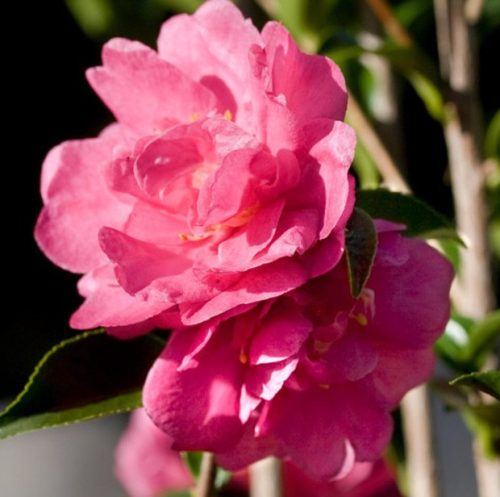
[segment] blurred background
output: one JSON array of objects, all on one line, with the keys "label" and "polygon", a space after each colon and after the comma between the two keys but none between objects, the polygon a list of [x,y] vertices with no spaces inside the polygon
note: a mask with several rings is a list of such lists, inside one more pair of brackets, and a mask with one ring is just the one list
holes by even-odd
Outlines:
[{"label": "blurred background", "polygon": [[[100,63],[100,45],[113,35],[134,38],[153,45],[162,21],[181,10],[191,12],[202,2],[197,0],[56,0],[48,2],[8,2],[3,18],[14,31],[3,44],[4,120],[8,135],[4,143],[4,203],[4,249],[7,253],[3,281],[6,298],[0,343],[0,402],[5,403],[19,392],[37,361],[53,344],[73,334],[66,322],[80,301],[75,288],[77,278],[53,266],[37,248],[31,233],[41,206],[38,190],[40,166],[49,148],[66,139],[94,136],[112,117],[85,82],[84,69]],[[366,2],[342,0],[304,0],[258,1],[244,0],[235,3],[261,27],[271,13],[283,21],[305,49],[327,53],[343,67],[349,86],[364,112],[369,117],[414,193],[451,219],[454,215],[447,155],[442,126],[438,120],[440,101],[434,82],[439,79],[435,18],[432,0],[395,0],[391,2],[395,15],[421,50],[414,57],[422,60],[417,79],[407,55],[400,57]],[[112,448],[125,421],[121,418],[95,421],[74,427],[36,433],[0,442],[0,495],[20,497],[116,496],[124,495],[112,477]],[[478,97],[481,104],[482,151],[487,165],[488,225],[495,292],[500,295],[500,174],[498,167],[500,124],[500,73],[497,66],[500,43],[500,0],[485,0],[476,28]],[[444,497],[475,497],[469,436],[458,414],[445,412],[442,402],[436,398],[432,408],[441,428],[438,442],[445,478]],[[361,145],[356,156],[355,171],[361,187],[379,186],[381,179],[370,153]],[[384,58],[368,53],[379,50]],[[444,364],[439,373],[447,375]]]}]

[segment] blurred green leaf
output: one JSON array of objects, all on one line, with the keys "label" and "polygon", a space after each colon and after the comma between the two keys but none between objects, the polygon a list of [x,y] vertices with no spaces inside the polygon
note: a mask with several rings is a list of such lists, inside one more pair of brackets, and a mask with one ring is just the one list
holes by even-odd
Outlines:
[{"label": "blurred green leaf", "polygon": [[362,210],[356,207],[347,224],[346,229],[346,255],[351,293],[356,298],[360,296],[365,284],[369,277],[375,256],[377,247],[377,233],[372,220],[368,214]]},{"label": "blurred green leaf", "polygon": [[60,343],[47,352],[38,364],[21,393],[0,415],[0,439],[39,429],[69,424],[132,410],[141,406],[141,394],[142,386],[149,368],[164,346],[164,341],[156,336],[151,335],[128,341],[123,341],[110,337],[103,329],[83,333]]},{"label": "blurred green leaf", "polygon": [[217,465],[216,472],[216,473],[214,485],[216,489],[220,489],[230,482],[233,473],[218,466]]},{"label": "blurred green leaf", "polygon": [[421,52],[413,47],[402,47],[394,45],[390,43],[388,43],[377,49],[369,49],[359,45],[355,45],[327,51],[325,54],[342,66],[351,59],[359,59],[362,55],[369,54],[378,55],[388,61],[397,72],[407,79],[421,99],[430,115],[438,121],[443,121],[445,115],[443,98],[440,86],[440,79],[434,63]]},{"label": "blurred green leaf", "polygon": [[358,141],[353,165],[355,171],[358,179],[358,184],[361,189],[373,189],[379,187],[380,183],[380,175],[374,161],[361,141]]},{"label": "blurred green leaf", "polygon": [[422,201],[411,195],[403,194],[383,189],[377,189],[375,190],[361,190],[357,192],[356,199],[356,205],[367,212],[373,218],[381,218],[406,225],[405,235],[409,236],[417,236],[423,238],[430,238],[451,240],[463,244],[452,223],[439,213]]},{"label": "blurred green leaf", "polygon": [[486,456],[492,459],[500,456],[500,403],[496,402],[491,404],[483,404],[470,407],[463,412],[465,420],[470,429],[474,432]]},{"label": "blurred green leaf", "polygon": [[194,479],[198,479],[200,474],[202,458],[203,458],[203,452],[199,451],[188,451],[181,454],[183,458],[189,468],[192,475]]},{"label": "blurred green leaf", "polygon": [[478,369],[482,367],[486,357],[500,340],[500,309],[491,313],[482,320],[474,324],[470,329],[468,342],[463,352],[463,357],[464,361],[472,362],[474,361]]},{"label": "blurred green leaf", "polygon": [[486,157],[496,158],[500,158],[500,110],[495,113],[486,130],[484,144],[484,150]]},{"label": "blurred green leaf", "polygon": [[471,387],[489,394],[499,400],[500,400],[500,371],[486,371],[484,372],[476,372],[461,376],[450,381],[450,385],[459,385]]}]

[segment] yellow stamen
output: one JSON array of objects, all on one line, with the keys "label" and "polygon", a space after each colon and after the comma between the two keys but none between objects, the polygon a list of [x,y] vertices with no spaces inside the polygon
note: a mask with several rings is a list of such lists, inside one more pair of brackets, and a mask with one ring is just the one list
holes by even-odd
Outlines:
[{"label": "yellow stamen", "polygon": [[190,122],[196,122],[200,117],[201,116],[197,113],[193,113],[190,117]]},{"label": "yellow stamen", "polygon": [[358,324],[362,326],[366,326],[368,324],[368,320],[366,316],[367,315],[361,314],[363,313],[359,313],[351,316]]},{"label": "yellow stamen", "polygon": [[226,121],[232,121],[233,119],[233,115],[232,113],[229,109],[224,112],[224,119],[228,120]]},{"label": "yellow stamen", "polygon": [[240,353],[239,359],[242,364],[247,364],[248,362],[248,357],[246,353],[242,350]]}]

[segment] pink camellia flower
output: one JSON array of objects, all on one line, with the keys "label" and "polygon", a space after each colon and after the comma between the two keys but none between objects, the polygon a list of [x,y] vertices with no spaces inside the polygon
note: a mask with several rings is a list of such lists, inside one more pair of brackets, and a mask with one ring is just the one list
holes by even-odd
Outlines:
[{"label": "pink camellia flower", "polygon": [[116,450],[115,461],[115,474],[118,480],[122,483],[130,497],[157,497],[164,491],[181,490],[193,486],[193,479],[180,454],[171,449],[172,442],[171,438],[156,427],[142,410],[137,410],[132,414],[128,428],[121,438]]},{"label": "pink camellia flower", "polygon": [[326,480],[345,475],[356,461],[373,461],[379,458],[390,438],[392,429],[390,412],[409,389],[427,379],[433,370],[432,345],[444,328],[449,315],[449,293],[453,270],[448,261],[423,241],[403,238],[399,226],[383,221],[377,221],[379,244],[371,275],[360,298],[354,299],[350,293],[346,265],[344,260],[330,272],[285,295],[264,302],[241,307],[198,326],[175,330],[166,348],[149,373],[143,393],[144,404],[153,421],[174,439],[173,447],[180,450],[207,450],[216,453],[220,464],[229,469],[237,469],[270,454],[289,459],[313,478]]},{"label": "pink camellia flower", "polygon": [[352,129],[342,122],[346,107],[346,89],[340,69],[326,57],[303,54],[282,25],[270,21],[260,34],[229,0],[209,0],[192,16],[178,15],[164,23],[158,41],[158,53],[138,42],[113,38],[103,49],[103,66],[89,70],[87,79],[118,120],[95,139],[68,141],[51,150],[44,163],[42,177],[42,196],[45,205],[37,223],[36,238],[43,251],[60,267],[83,274],[78,290],[87,299],[71,319],[72,326],[79,329],[105,326],[126,337],[159,326],[173,326],[171,309],[178,305],[184,323],[196,324],[235,307],[280,295],[331,269],[341,258],[344,244],[344,227],[353,205],[353,188],[348,173],[356,141]]},{"label": "pink camellia flower", "polygon": [[[191,488],[193,484],[189,471],[178,453],[171,449],[171,439],[155,426],[143,410],[133,412],[130,424],[120,441],[116,451],[115,466],[116,477],[122,483],[130,497],[157,497],[164,492]],[[379,460],[375,463],[357,463],[349,474],[344,478],[330,482],[321,482],[313,481],[290,463],[284,463],[283,470],[284,497],[400,497],[393,475],[383,460]],[[246,492],[248,485],[247,471],[236,473],[225,489],[224,495],[241,495]]]}]

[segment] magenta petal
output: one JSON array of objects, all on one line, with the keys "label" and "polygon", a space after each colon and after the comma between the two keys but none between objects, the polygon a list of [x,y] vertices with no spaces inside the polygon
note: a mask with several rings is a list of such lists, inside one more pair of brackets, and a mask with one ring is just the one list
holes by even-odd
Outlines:
[{"label": "magenta petal", "polygon": [[216,454],[217,463],[228,470],[238,470],[244,468],[250,464],[266,457],[277,453],[277,443],[272,436],[265,436],[255,437],[255,419],[250,419],[244,426],[243,435],[236,445],[228,450]]},{"label": "magenta petal", "polygon": [[316,479],[330,480],[342,471],[346,471],[354,462],[349,445],[348,438],[343,426],[340,422],[343,403],[338,401],[332,392],[318,389],[310,389],[299,393],[285,388],[271,403],[266,417],[262,423],[261,429],[263,436],[271,432],[281,444],[283,452],[306,473]]},{"label": "magenta petal", "polygon": [[380,360],[379,365],[369,376],[366,380],[368,384],[372,385],[373,391],[379,400],[390,407],[396,406],[404,395],[412,388],[426,381],[431,377],[435,364],[435,356],[432,348],[416,350],[412,349],[392,348],[379,344],[378,349]]},{"label": "magenta petal", "polygon": [[[188,122],[193,115],[203,116],[216,107],[215,96],[207,89],[192,80],[177,68],[161,59],[153,50],[142,44],[124,39],[117,38],[108,42],[103,49],[103,66],[91,69],[87,73],[88,80],[98,94],[115,115],[119,121],[134,131],[152,133],[155,129],[162,129],[165,122]],[[184,98],[176,98],[181,94]]]},{"label": "magenta petal", "polygon": [[365,391],[355,384],[347,385],[341,389],[336,389],[335,396],[337,403],[342,406],[340,410],[345,433],[354,449],[357,461],[373,461],[379,458],[389,443],[392,433],[393,425],[391,415],[385,406],[376,405],[369,391]]},{"label": "magenta petal", "polygon": [[[408,348],[423,348],[431,345],[444,330],[450,311],[448,294],[453,276],[453,269],[448,260],[424,242],[416,239],[404,239],[403,244],[410,255],[405,263],[397,266],[388,266],[375,262],[368,285],[375,293],[375,314],[371,325],[379,336]],[[379,244],[383,247],[385,236],[381,235]]]},{"label": "magenta petal", "polygon": [[143,402],[148,413],[157,425],[174,439],[174,447],[179,450],[205,450],[219,452],[228,450],[238,441],[242,434],[242,427],[239,417],[239,403],[243,371],[239,358],[232,348],[227,346],[227,336],[223,334],[213,339],[210,347],[206,347],[198,357],[199,363],[197,367],[179,371],[179,367],[187,350],[191,349],[192,332],[188,330],[181,330],[172,336],[165,350],[149,372],[143,392]]},{"label": "magenta petal", "polygon": [[278,362],[297,354],[312,330],[312,324],[290,300],[285,302],[276,303],[257,330],[252,339],[249,355],[250,364],[257,365]]},{"label": "magenta petal", "polygon": [[295,370],[298,363],[298,358],[290,358],[282,361],[259,365],[249,368],[245,382],[245,387],[249,393],[263,400],[270,400],[274,398],[276,394],[280,391],[286,381]]}]

